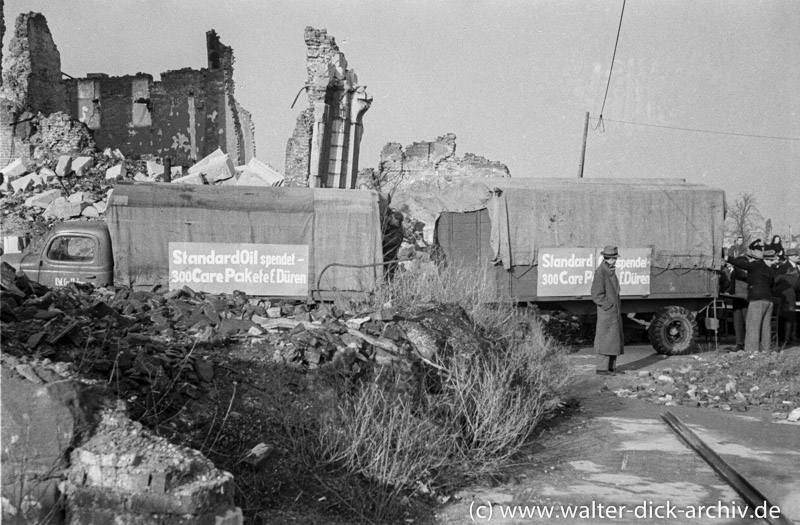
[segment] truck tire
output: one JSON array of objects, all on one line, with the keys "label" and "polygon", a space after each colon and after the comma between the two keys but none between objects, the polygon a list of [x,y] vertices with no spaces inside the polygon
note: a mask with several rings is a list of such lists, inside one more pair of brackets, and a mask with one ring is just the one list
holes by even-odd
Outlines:
[{"label": "truck tire", "polygon": [[658,310],[652,320],[648,330],[650,341],[655,350],[660,354],[667,355],[682,355],[690,353],[697,348],[698,324],[693,314],[684,307],[676,306],[671,306]]}]

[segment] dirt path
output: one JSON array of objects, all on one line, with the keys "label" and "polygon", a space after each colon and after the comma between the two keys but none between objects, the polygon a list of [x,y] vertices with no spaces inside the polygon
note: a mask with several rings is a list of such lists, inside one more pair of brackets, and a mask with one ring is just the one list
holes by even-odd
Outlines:
[{"label": "dirt path", "polygon": [[[622,363],[631,371],[623,376],[605,378],[594,375],[592,352],[584,350],[573,356],[578,375],[574,387],[581,408],[539,440],[538,450],[529,456],[530,462],[510,469],[509,482],[494,487],[474,486],[459,492],[456,502],[441,509],[436,522],[447,525],[474,521],[493,523],[594,523],[608,521],[619,523],[700,523],[729,524],[752,523],[751,512],[741,506],[741,498],[661,421],[660,416],[667,408],[682,420],[791,519],[800,521],[800,425],[774,422],[769,413],[745,414],[700,408],[666,407],[642,400],[616,397],[612,391],[626,387],[637,375],[636,370],[657,369],[662,360],[646,347],[634,348]],[[564,515],[571,510],[576,512],[575,518]],[[533,512],[534,516],[521,516],[524,511]]]}]

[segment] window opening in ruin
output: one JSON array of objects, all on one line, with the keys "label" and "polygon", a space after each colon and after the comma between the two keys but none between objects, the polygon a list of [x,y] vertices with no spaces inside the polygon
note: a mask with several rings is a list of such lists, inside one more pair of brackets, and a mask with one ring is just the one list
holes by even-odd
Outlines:
[{"label": "window opening in ruin", "polygon": [[132,83],[132,123],[134,127],[150,127],[152,124],[152,118],[151,114],[152,108],[150,96],[150,84],[148,78],[135,78]]}]

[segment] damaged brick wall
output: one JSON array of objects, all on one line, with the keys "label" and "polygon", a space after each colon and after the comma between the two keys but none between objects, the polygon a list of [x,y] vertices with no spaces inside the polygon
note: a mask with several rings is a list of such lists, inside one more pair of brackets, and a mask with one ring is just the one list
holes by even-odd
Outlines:
[{"label": "damaged brick wall", "polygon": [[340,51],[333,37],[328,35],[327,31],[306,27],[304,36],[307,47],[307,82],[305,87],[309,106],[298,117],[294,133],[287,143],[285,169],[287,184],[297,186],[355,188],[357,178],[360,144],[363,130],[362,117],[371,105],[372,99],[366,92],[365,86],[359,86],[357,77]]},{"label": "damaged brick wall", "polygon": [[439,137],[434,141],[425,141],[417,142],[405,147],[398,143],[387,143],[381,153],[381,159],[377,173],[365,172],[361,176],[372,180],[360,180],[361,185],[373,187],[377,186],[386,191],[394,191],[398,189],[408,189],[418,182],[439,179],[449,180],[460,177],[481,177],[486,178],[511,177],[507,165],[467,152],[463,157],[456,156],[456,134],[449,133]]},{"label": "damaged brick wall", "polygon": [[198,70],[187,68],[162,73],[160,81],[154,81],[152,75],[142,73],[118,77],[96,74],[66,81],[71,115],[93,129],[98,148],[118,148],[127,156],[146,155],[171,156],[175,165],[190,165],[219,148],[228,153],[235,164],[246,164],[255,153],[254,130],[249,113],[244,115],[234,97],[233,66],[234,59],[232,49],[222,44],[213,29],[207,33],[208,68]]},{"label": "damaged brick wall", "polygon": [[392,207],[404,213],[416,227],[421,228],[424,241],[428,244],[432,244],[436,217],[438,213],[434,202],[433,208],[429,197],[444,188],[459,185],[466,178],[487,178],[510,177],[510,172],[505,164],[467,153],[462,157],[456,156],[456,135],[450,133],[439,137],[435,140],[417,142],[405,147],[398,143],[388,143],[383,148],[378,170],[366,169],[360,172],[359,187],[373,188],[391,196]]},{"label": "damaged brick wall", "polygon": [[64,86],[61,80],[61,63],[60,54],[54,42],[44,16],[39,13],[20,14],[16,22],[15,32],[4,59],[3,68],[3,94],[16,105],[17,109],[48,114],[59,111],[63,111],[67,109]]},{"label": "damaged brick wall", "polygon": [[45,18],[40,13],[21,14],[17,17],[15,32],[3,57],[2,86],[0,90],[0,166],[5,166],[17,158],[29,159],[32,151],[26,141],[34,131],[30,120],[40,112],[46,115],[52,113],[67,110],[66,93],[61,77],[61,65],[60,54],[54,42]]}]

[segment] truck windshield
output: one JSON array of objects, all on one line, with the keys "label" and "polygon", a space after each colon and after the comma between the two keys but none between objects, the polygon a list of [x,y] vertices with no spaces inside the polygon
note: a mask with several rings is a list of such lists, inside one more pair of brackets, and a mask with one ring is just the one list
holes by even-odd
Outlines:
[{"label": "truck windshield", "polygon": [[95,251],[95,243],[93,239],[88,237],[66,236],[59,236],[51,244],[46,257],[52,260],[70,262],[86,262],[94,259]]}]

